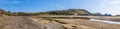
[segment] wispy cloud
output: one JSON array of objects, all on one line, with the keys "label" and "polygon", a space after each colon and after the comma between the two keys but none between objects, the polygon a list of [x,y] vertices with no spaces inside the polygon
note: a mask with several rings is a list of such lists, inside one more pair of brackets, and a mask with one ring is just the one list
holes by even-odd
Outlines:
[{"label": "wispy cloud", "polygon": [[119,14],[120,14],[120,0],[103,0],[100,5],[100,7],[99,5],[100,9],[105,9],[103,11],[107,13],[110,13],[114,15]]},{"label": "wispy cloud", "polygon": [[21,1],[7,1],[9,2],[5,2],[8,3],[21,3]]},{"label": "wispy cloud", "polygon": [[21,3],[21,1],[17,0],[10,0],[12,1],[4,0],[0,0],[0,4],[10,3],[8,4],[13,3],[11,4],[16,3]]}]

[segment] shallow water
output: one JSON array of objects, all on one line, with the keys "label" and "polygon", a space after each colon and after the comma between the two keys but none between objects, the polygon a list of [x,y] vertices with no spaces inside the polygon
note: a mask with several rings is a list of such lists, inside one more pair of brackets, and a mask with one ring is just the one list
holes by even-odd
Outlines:
[{"label": "shallow water", "polygon": [[94,19],[90,19],[90,21],[95,21],[107,23],[112,24],[120,24],[120,22],[111,21],[105,20]]}]

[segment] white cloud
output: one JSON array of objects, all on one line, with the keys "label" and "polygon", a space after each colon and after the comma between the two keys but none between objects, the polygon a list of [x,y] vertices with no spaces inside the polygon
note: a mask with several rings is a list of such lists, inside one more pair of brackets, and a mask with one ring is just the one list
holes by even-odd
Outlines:
[{"label": "white cloud", "polygon": [[120,0],[103,0],[100,5],[99,8],[101,9],[105,9],[101,12],[107,13],[110,13],[114,15],[120,14]]}]

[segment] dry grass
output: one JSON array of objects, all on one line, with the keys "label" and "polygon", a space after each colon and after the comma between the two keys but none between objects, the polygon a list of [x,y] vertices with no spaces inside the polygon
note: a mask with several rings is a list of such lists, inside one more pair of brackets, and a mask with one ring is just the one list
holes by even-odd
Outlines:
[{"label": "dry grass", "polygon": [[88,27],[92,27],[98,29],[120,29],[120,25],[114,24],[110,24],[98,22],[90,21],[82,19],[56,19],[58,20],[65,21],[63,22],[68,22],[68,24],[80,25]]},{"label": "dry grass", "polygon": [[[50,19],[54,21],[51,22],[58,22],[55,24],[59,24],[64,26],[64,28],[71,29],[75,28],[76,29],[120,29],[120,25],[114,24],[110,24],[98,22],[91,21],[84,19],[74,19],[62,18],[57,18],[53,19],[55,18]],[[49,21],[49,18],[48,19]],[[44,20],[44,19],[43,18],[43,20]],[[62,22],[62,23],[61,24],[61,22]],[[48,22],[48,24],[49,24],[49,23]]]},{"label": "dry grass", "polygon": [[66,18],[68,19],[64,18],[65,19],[61,18],[54,18],[56,19],[52,18],[31,18],[31,20],[29,16],[28,18],[26,17],[20,17],[16,16],[15,18],[15,16],[11,17],[7,16],[9,17],[0,17],[0,29],[120,29],[120,25],[112,24],[103,23],[99,22],[90,21],[85,19],[70,19]]},{"label": "dry grass", "polygon": [[41,29],[40,26],[41,25],[39,25],[35,22],[33,22],[33,21],[26,18],[18,17],[1,17],[0,20],[0,29]]}]

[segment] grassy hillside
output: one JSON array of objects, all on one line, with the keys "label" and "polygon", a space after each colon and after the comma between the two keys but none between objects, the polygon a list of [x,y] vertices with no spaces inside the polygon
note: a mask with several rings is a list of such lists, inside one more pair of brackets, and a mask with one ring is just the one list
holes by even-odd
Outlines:
[{"label": "grassy hillside", "polygon": [[14,12],[6,11],[2,9],[0,9],[0,14],[3,14],[11,16],[28,16],[41,15],[91,15],[91,13],[83,9],[74,9],[62,10],[51,11],[45,12],[36,12],[32,13],[22,12]]},{"label": "grassy hillside", "polygon": [[61,10],[51,11],[40,13],[38,14],[42,14],[45,13],[43,14],[55,15],[91,15],[91,13],[83,9],[70,9],[66,10]]},{"label": "grassy hillside", "polygon": [[6,10],[0,9],[0,15],[7,15],[9,13],[5,11]]}]

